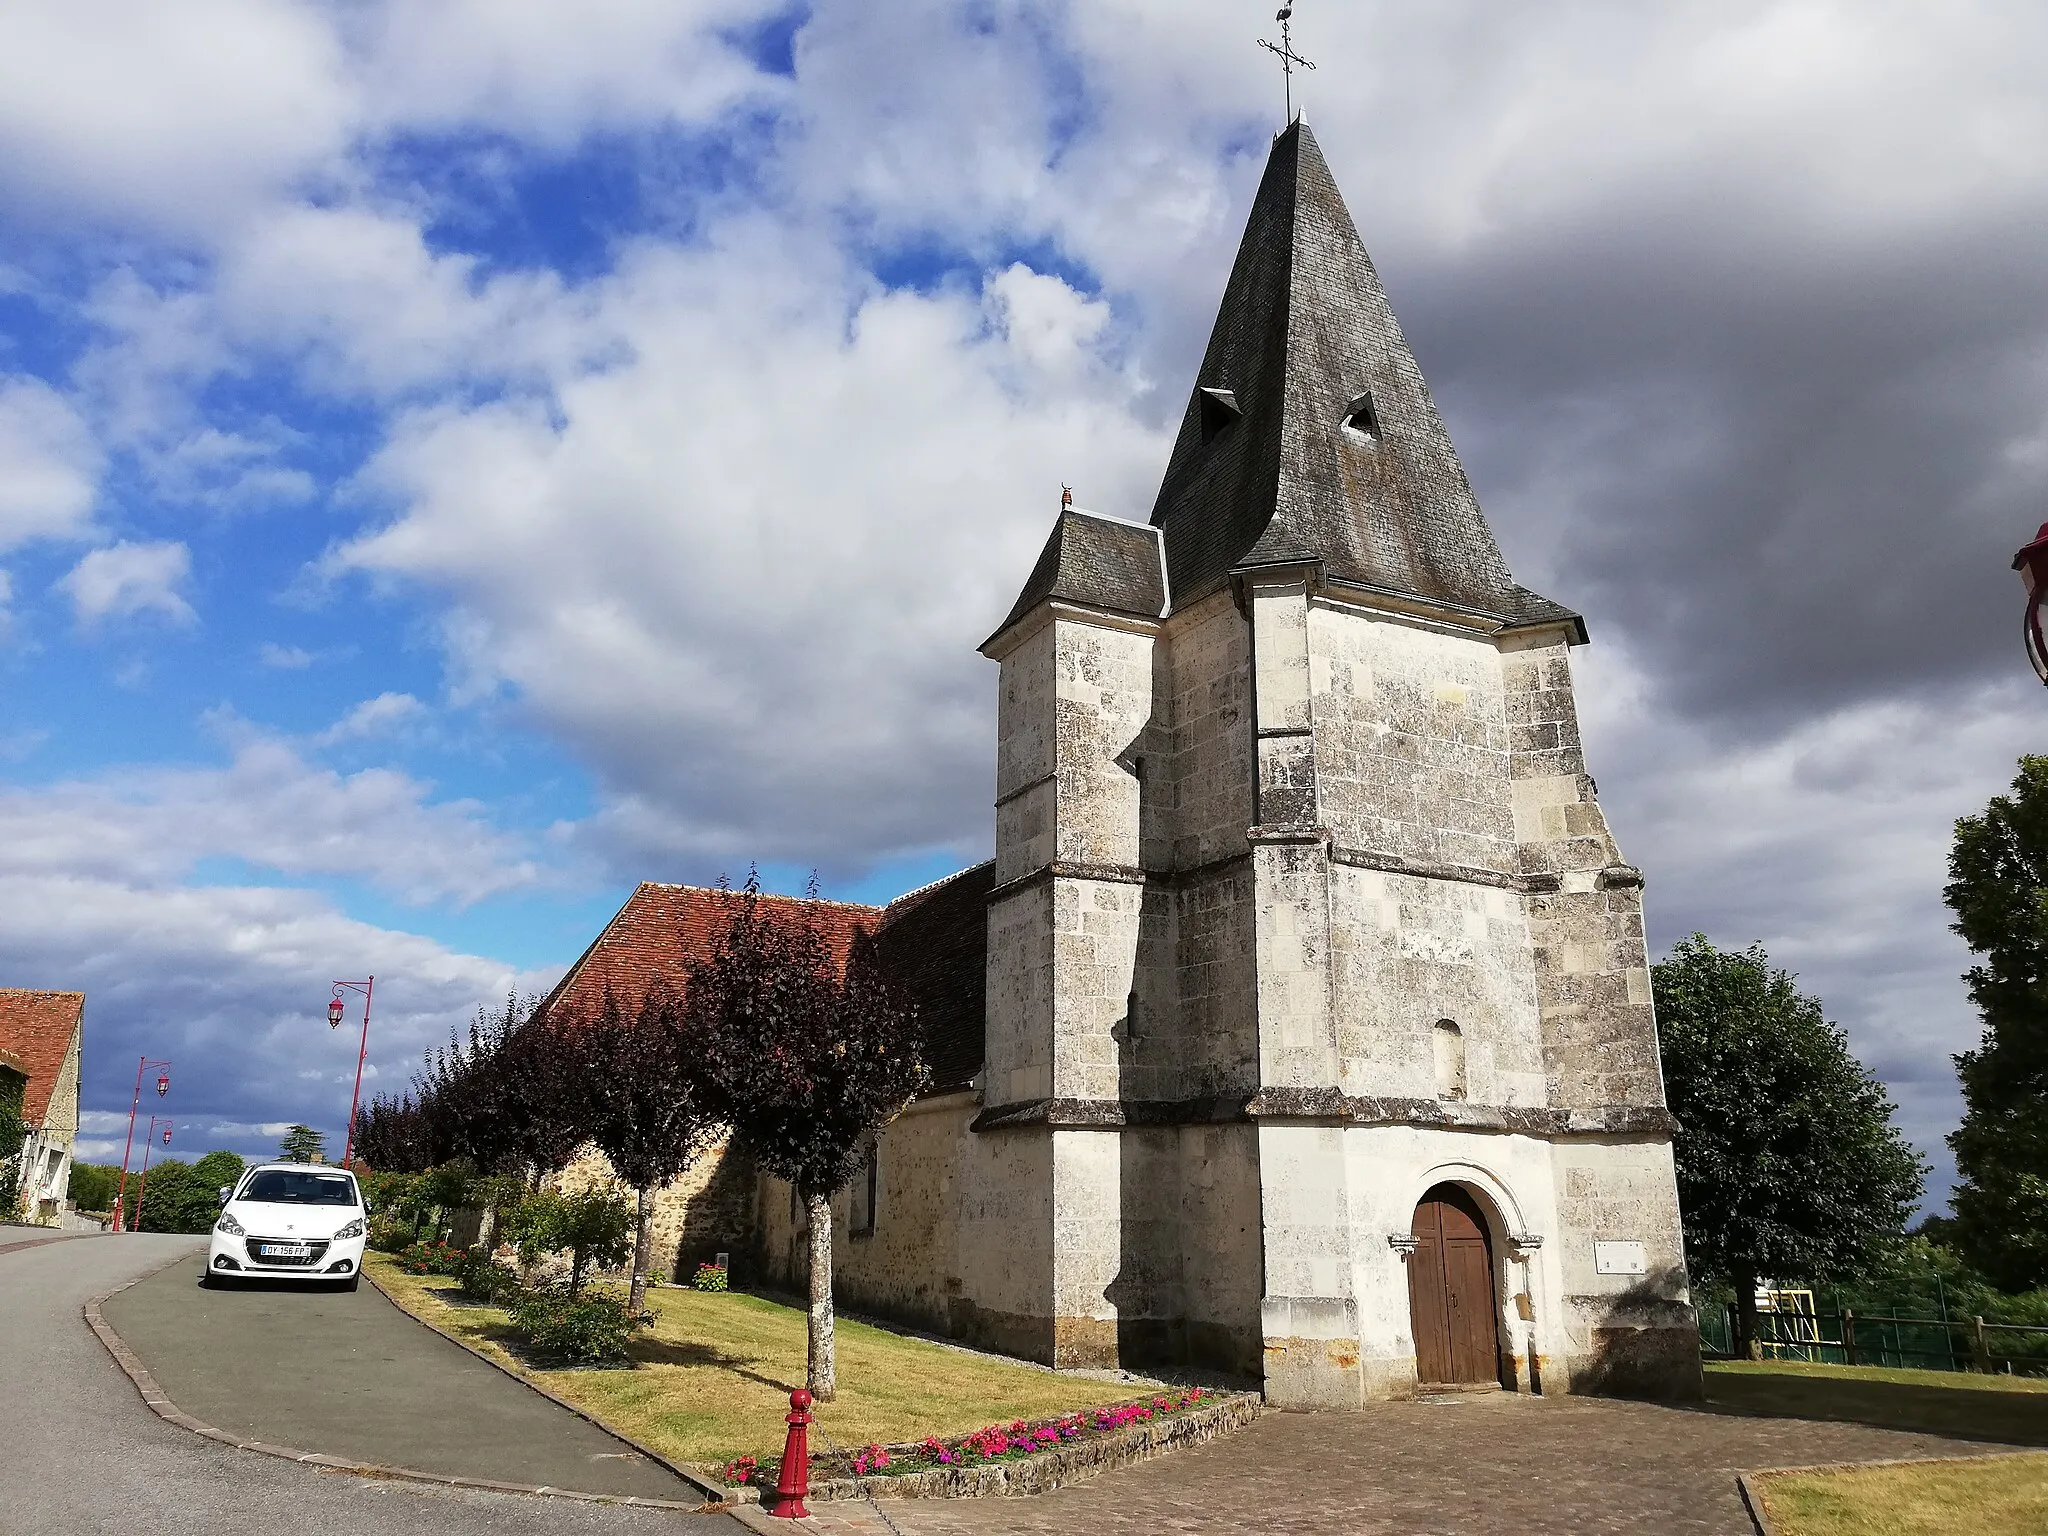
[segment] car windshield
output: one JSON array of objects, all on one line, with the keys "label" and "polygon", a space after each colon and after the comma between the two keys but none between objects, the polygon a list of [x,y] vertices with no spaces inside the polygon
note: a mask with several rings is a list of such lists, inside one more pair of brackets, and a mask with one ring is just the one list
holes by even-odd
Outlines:
[{"label": "car windshield", "polygon": [[242,1192],[239,1199],[261,1203],[350,1206],[357,1204],[353,1178],[346,1174],[272,1169],[256,1172]]}]

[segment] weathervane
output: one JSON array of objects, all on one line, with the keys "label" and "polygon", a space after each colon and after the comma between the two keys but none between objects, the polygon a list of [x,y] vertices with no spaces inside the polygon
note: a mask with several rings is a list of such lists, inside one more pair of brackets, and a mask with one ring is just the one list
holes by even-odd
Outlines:
[{"label": "weathervane", "polygon": [[1316,69],[1316,64],[1292,50],[1290,22],[1293,10],[1292,4],[1286,4],[1277,12],[1276,19],[1281,23],[1282,41],[1278,46],[1264,39],[1258,40],[1260,46],[1278,57],[1283,65],[1287,123],[1292,124],[1295,116],[1291,98],[1291,75],[1296,64],[1310,72]]}]

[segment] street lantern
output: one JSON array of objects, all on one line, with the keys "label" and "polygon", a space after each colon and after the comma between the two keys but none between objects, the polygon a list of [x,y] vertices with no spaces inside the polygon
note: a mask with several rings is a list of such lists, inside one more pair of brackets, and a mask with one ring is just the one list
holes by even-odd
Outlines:
[{"label": "street lantern", "polygon": [[169,1145],[172,1138],[172,1126],[166,1125],[162,1134],[162,1140],[165,1145]]},{"label": "street lantern", "polygon": [[2012,567],[2021,573],[2028,595],[2024,624],[2024,638],[2029,660],[2044,684],[2048,684],[2048,640],[2044,640],[2041,611],[2044,598],[2048,598],[2048,523],[2044,523],[2033,540],[2013,556]]},{"label": "street lantern", "polygon": [[170,1084],[168,1073],[163,1073],[156,1079],[156,1090],[161,1098],[166,1095]]},{"label": "street lantern", "polygon": [[339,1027],[343,1019],[344,1013],[344,1001],[337,995],[330,1002],[327,1009],[328,1019],[331,1028]]}]

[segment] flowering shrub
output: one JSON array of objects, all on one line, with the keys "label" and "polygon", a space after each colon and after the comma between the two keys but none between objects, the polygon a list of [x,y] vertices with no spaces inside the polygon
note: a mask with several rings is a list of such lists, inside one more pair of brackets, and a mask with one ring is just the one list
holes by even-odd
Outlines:
[{"label": "flowering shrub", "polygon": [[467,1258],[466,1251],[444,1242],[414,1242],[398,1255],[399,1264],[406,1272],[414,1275],[459,1276]]},{"label": "flowering shrub", "polygon": [[534,1354],[564,1365],[601,1365],[621,1362],[627,1358],[627,1343],[633,1324],[622,1295],[592,1288],[577,1296],[552,1286],[525,1293],[511,1311],[511,1327]]},{"label": "flowering shrub", "polygon": [[488,1250],[477,1248],[463,1253],[454,1271],[463,1295],[472,1301],[491,1302],[511,1297],[520,1291],[519,1279],[510,1269],[499,1263]]},{"label": "flowering shrub", "polygon": [[700,1292],[724,1292],[728,1290],[728,1275],[725,1268],[713,1263],[703,1263],[698,1266],[692,1282],[692,1288]]},{"label": "flowering shrub", "polygon": [[728,1485],[739,1486],[745,1485],[753,1480],[759,1468],[759,1463],[750,1455],[744,1455],[724,1465],[721,1474],[722,1478]]},{"label": "flowering shrub", "polygon": [[871,1444],[853,1456],[852,1466],[856,1476],[866,1476],[873,1472],[882,1472],[893,1464],[886,1450],[878,1444]]},{"label": "flowering shrub", "polygon": [[408,1246],[416,1244],[416,1236],[405,1222],[381,1213],[372,1215],[369,1221],[367,1246],[375,1251],[396,1255],[402,1253]]}]

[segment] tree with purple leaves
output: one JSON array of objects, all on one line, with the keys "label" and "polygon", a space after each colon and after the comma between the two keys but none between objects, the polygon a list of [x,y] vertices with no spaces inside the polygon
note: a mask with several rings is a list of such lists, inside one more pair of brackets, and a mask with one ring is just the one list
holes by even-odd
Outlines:
[{"label": "tree with purple leaves", "polygon": [[831,1199],[863,1166],[879,1132],[928,1081],[912,1009],[878,966],[871,935],[857,933],[842,967],[817,924],[803,911],[770,910],[760,902],[758,880],[752,873],[732,904],[728,928],[709,958],[692,964],[686,1003],[690,1032],[714,1111],[732,1127],[734,1138],[766,1172],[793,1184],[809,1221],[809,1310],[807,1389],[821,1402],[834,1397]]},{"label": "tree with purple leaves", "polygon": [[646,994],[638,1010],[628,1013],[609,990],[596,1018],[549,1021],[572,1041],[582,1062],[582,1129],[604,1154],[615,1173],[636,1191],[636,1217],[628,1311],[635,1316],[643,1312],[652,1245],[652,1204],[655,1191],[679,1178],[715,1139],[723,1126],[709,1113],[697,1053],[690,1040],[684,1005],[659,981]]}]

